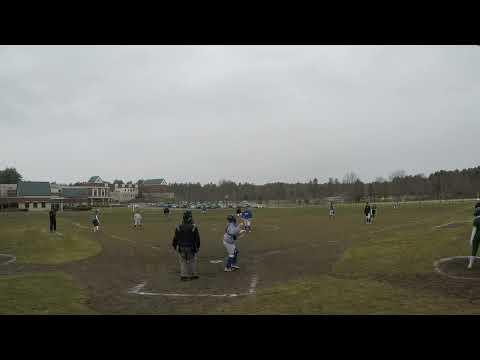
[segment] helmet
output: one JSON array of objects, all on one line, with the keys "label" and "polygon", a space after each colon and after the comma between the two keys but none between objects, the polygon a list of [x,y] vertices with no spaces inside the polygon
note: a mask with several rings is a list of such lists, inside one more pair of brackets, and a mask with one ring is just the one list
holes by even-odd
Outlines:
[{"label": "helmet", "polygon": [[192,212],[188,210],[184,212],[183,217],[183,223],[189,224],[193,223],[193,219]]},{"label": "helmet", "polygon": [[227,221],[231,223],[236,223],[236,219],[235,216],[231,215],[228,215],[227,217]]},{"label": "helmet", "polygon": [[480,208],[480,201],[478,201],[475,205],[475,209]]}]

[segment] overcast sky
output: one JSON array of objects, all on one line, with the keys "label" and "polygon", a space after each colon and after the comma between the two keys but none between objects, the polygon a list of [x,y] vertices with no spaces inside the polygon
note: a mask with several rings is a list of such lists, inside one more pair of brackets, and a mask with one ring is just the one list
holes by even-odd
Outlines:
[{"label": "overcast sky", "polygon": [[221,179],[262,183],[277,181],[304,181],[316,177],[323,183],[330,177],[342,178],[347,171],[353,171],[365,182],[380,176],[387,177],[393,170],[404,169],[408,174],[427,173],[438,170],[480,166],[480,47],[474,46],[30,46],[0,46],[0,168],[15,166],[27,180],[67,182],[83,181],[96,174],[109,181],[116,178],[132,180],[162,177],[168,181],[217,182]]}]

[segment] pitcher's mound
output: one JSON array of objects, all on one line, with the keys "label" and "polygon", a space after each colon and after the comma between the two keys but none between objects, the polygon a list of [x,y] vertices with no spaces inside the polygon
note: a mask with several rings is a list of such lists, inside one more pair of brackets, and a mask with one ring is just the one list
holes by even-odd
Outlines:
[{"label": "pitcher's mound", "polygon": [[471,269],[467,269],[468,262],[469,256],[456,256],[454,257],[444,258],[439,260],[434,263],[434,268],[436,272],[444,276],[455,279],[464,280],[480,280],[480,257],[476,257],[475,263]]}]

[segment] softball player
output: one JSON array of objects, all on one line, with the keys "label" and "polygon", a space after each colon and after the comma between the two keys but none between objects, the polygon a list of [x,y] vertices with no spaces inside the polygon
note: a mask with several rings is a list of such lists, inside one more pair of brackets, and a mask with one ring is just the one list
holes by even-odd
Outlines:
[{"label": "softball player", "polygon": [[134,222],[134,228],[144,227],[143,226],[142,219],[142,215],[137,211],[135,213],[133,218]]},{"label": "softball player", "polygon": [[335,217],[335,208],[333,204],[333,202],[330,203],[329,217],[330,219],[334,219]]},{"label": "softball player", "polygon": [[480,243],[480,207],[476,208],[474,214],[473,227],[470,239],[470,243],[472,250],[471,255],[469,259],[468,269],[471,269],[475,260],[475,258],[477,254]]},{"label": "softball player", "polygon": [[252,212],[249,206],[247,206],[247,207],[243,213],[242,213],[241,217],[243,220],[245,228],[246,231],[251,232],[252,228],[251,224],[253,216]]},{"label": "softball player", "polygon": [[93,226],[93,230],[94,232],[99,231],[99,226],[100,224],[98,215],[99,213],[98,209],[97,209],[93,218],[92,221]]},{"label": "softball player", "polygon": [[371,207],[368,202],[367,202],[364,209],[364,213],[366,220],[366,224],[371,224]]},{"label": "softball player", "polygon": [[239,237],[240,235],[245,233],[245,230],[241,229],[240,225],[236,226],[236,217],[230,214],[227,218],[228,223],[225,229],[225,233],[223,239],[223,243],[227,251],[228,255],[224,271],[229,272],[236,270],[240,268],[237,264],[238,250],[236,246],[235,242]]}]

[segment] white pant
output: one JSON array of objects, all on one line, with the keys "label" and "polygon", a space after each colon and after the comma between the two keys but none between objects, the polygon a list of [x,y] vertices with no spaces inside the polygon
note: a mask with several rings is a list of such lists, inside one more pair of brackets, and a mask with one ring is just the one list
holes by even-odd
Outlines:
[{"label": "white pant", "polygon": [[245,226],[249,226],[250,228],[251,224],[251,220],[249,219],[244,219],[244,222]]},{"label": "white pant", "polygon": [[235,250],[237,245],[228,243],[225,241],[223,241],[223,243],[226,249],[228,254],[230,257],[234,257]]},{"label": "white pant", "polygon": [[134,225],[137,226],[137,225],[141,225],[141,219],[135,219],[134,221]]}]

